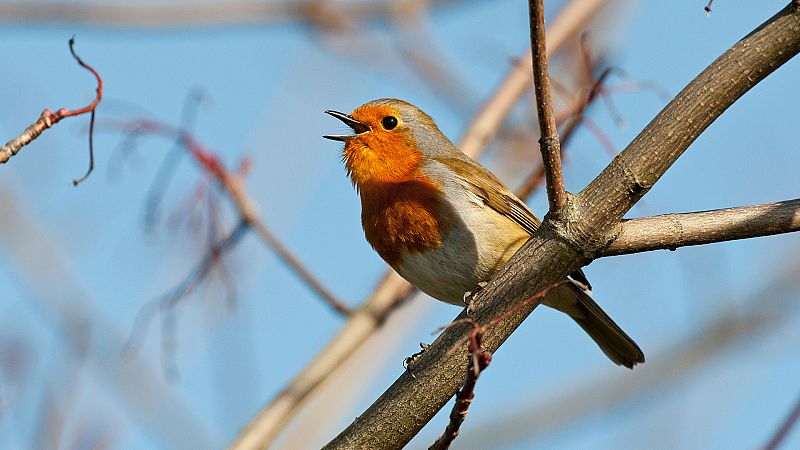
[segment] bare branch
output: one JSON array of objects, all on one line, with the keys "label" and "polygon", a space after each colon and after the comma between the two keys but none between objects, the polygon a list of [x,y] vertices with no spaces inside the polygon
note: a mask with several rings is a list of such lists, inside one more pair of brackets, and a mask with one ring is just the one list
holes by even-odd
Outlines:
[{"label": "bare branch", "polygon": [[549,211],[554,212],[560,210],[566,202],[566,195],[564,189],[561,162],[561,145],[558,135],[551,97],[545,37],[544,12],[543,0],[529,0],[529,11],[533,77],[540,133],[539,141],[549,203]]},{"label": "bare branch", "polygon": [[140,342],[145,333],[150,322],[156,313],[162,313],[162,370],[167,380],[176,380],[178,372],[173,363],[175,352],[174,344],[175,338],[175,309],[181,301],[191,295],[200,283],[207,278],[212,269],[220,264],[222,256],[236,245],[246,233],[248,226],[243,220],[227,235],[222,239],[213,243],[204,257],[187,275],[179,284],[165,294],[158,297],[143,306],[138,313],[131,332],[123,350],[123,354],[129,354],[138,351]]},{"label": "bare branch", "polygon": [[468,319],[466,320],[474,327],[473,331],[470,335],[470,342],[468,347],[468,351],[470,356],[466,371],[466,378],[464,384],[456,394],[456,400],[450,415],[450,420],[443,434],[429,448],[429,450],[447,450],[458,435],[461,425],[464,421],[470,405],[474,397],[474,389],[478,379],[483,370],[487,368],[491,360],[491,354],[482,350],[481,344],[483,331],[481,326],[475,322]]},{"label": "bare branch", "polygon": [[[584,95],[577,99],[572,107],[568,110],[563,118],[570,120],[563,132],[563,138],[561,143],[560,150],[563,156],[564,149],[575,134],[576,130],[584,121],[584,115],[590,104],[594,102],[602,91],[603,84],[611,72],[610,69],[606,69],[594,80],[590,84]],[[517,196],[523,199],[529,197],[534,190],[539,187],[546,174],[546,169],[544,163],[539,163],[526,177],[516,192]]]},{"label": "bare branch", "polygon": [[[602,173],[573,200],[569,200],[557,218],[549,216],[538,230],[473,300],[474,308],[470,317],[483,325],[490,322],[534,293],[559,280],[601,254],[602,249],[613,239],[612,233],[624,215],[649,189],[702,131],[748,90],[800,51],[800,12],[797,3],[785,8],[728,50],[689,84]],[[325,448],[398,448],[404,445],[443,407],[464,381],[463,369],[467,362],[464,354],[447,354],[448,349],[470,332],[464,325],[447,329],[415,363],[413,378],[405,373],[359,417]],[[494,352],[533,310],[538,302],[534,302],[487,331],[484,337],[484,350]]]},{"label": "bare branch", "polygon": [[41,114],[38,120],[25,129],[20,135],[0,147],[0,164],[6,163],[10,158],[35,139],[44,131],[65,118],[90,113],[89,142],[89,167],[86,173],[80,178],[72,181],[75,186],[85,179],[93,169],[93,131],[96,108],[103,97],[103,80],[95,69],[84,62],[74,51],[74,37],[69,40],[69,46],[71,54],[78,64],[87,70],[95,77],[97,83],[95,99],[85,107],[73,110],[62,108],[53,113],[50,109],[45,109]]},{"label": "bare branch", "polygon": [[618,237],[603,251],[603,256],[610,256],[664,249],[673,250],[685,246],[697,245],[800,231],[800,199],[780,202],[681,214],[669,214],[637,219],[622,220]]},{"label": "bare branch", "polygon": [[[524,56],[520,57],[495,91],[490,95],[489,99],[472,119],[460,141],[459,148],[468,155],[475,155],[490,142],[513,107],[519,99],[530,87],[532,80],[531,66],[532,62],[531,52],[526,52]],[[586,24],[609,0],[573,0],[562,9],[547,30],[547,40],[550,44],[547,49],[549,57],[554,55],[574,36],[582,31]]]},{"label": "bare branch", "polygon": [[[325,25],[343,18],[360,21],[378,19],[391,15],[393,2],[377,2],[373,0],[350,1],[340,5],[332,5],[328,2],[313,0],[281,1],[256,1],[250,0],[216,3],[203,1],[159,4],[118,3],[110,4],[86,2],[65,4],[60,2],[34,1],[3,2],[0,6],[0,20],[16,23],[39,21],[54,21],[93,25],[124,27],[134,26],[147,27],[168,27],[187,26],[202,27],[296,21],[320,25]],[[430,7],[441,7],[465,2],[469,0],[429,0]]]},{"label": "bare branch", "polygon": [[[254,202],[250,198],[244,188],[242,177],[226,169],[224,164],[218,157],[199,142],[193,135],[160,122],[148,120],[138,120],[131,127],[139,132],[176,139],[192,156],[198,165],[218,182],[233,203],[241,217],[242,221],[255,231],[264,243],[276,253],[282,261],[286,265],[328,305],[340,314],[345,315],[349,314],[350,308],[329,291],[272,232],[260,216]],[[233,246],[222,249],[226,251]]]},{"label": "bare branch", "polygon": [[40,219],[29,214],[25,208],[27,203],[16,200],[12,192],[4,188],[0,192],[0,227],[5,231],[0,238],[0,251],[13,262],[9,267],[16,279],[30,294],[28,298],[36,303],[44,318],[64,330],[81,329],[80,334],[65,332],[57,342],[59,350],[69,357],[75,357],[85,348],[86,365],[107,388],[107,392],[117,400],[130,419],[158,441],[155,445],[167,448],[200,448],[216,447],[217,438],[211,433],[212,425],[198,414],[196,404],[183,397],[152,370],[151,362],[135,357],[124,360],[118,354],[124,343],[124,337],[112,319],[93,307],[101,302],[74,271],[73,257],[64,247],[62,240],[51,238],[50,232]]}]

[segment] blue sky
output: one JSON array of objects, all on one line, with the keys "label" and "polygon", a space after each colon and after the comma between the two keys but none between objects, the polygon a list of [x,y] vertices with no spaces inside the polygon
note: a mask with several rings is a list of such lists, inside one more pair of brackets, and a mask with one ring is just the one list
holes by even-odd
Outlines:
[{"label": "blue sky", "polygon": [[[454,70],[465,89],[461,102],[446,101],[400,60],[385,21],[365,23],[361,35],[336,40],[294,23],[163,29],[82,25],[73,23],[1,22],[0,50],[6,59],[0,91],[0,130],[6,140],[17,134],[46,107],[76,107],[92,97],[93,80],[70,59],[66,42],[75,33],[78,53],[105,77],[106,96],[98,112],[95,173],[77,189],[70,184],[86,167],[86,118],[65,119],[0,169],[0,197],[15,199],[46,250],[32,277],[19,255],[14,233],[3,233],[0,260],[0,344],[24,350],[22,376],[15,379],[9,366],[0,369],[0,448],[29,448],[35,440],[43,405],[68,404],[63,445],[75,440],[82,430],[113,430],[113,448],[170,448],[174,445],[151,425],[131,414],[129,401],[107,377],[120,376],[117,349],[101,345],[125,340],[141,307],[179,282],[204,253],[205,235],[172,225],[204,178],[193,163],[185,159],[164,197],[161,221],[152,234],[143,232],[143,206],[147,190],[170,141],[146,138],[123,167],[113,153],[121,138],[110,126],[110,120],[148,115],[177,125],[186,92],[197,86],[209,97],[199,111],[194,133],[232,168],[246,155],[253,162],[246,188],[273,230],[333,292],[353,306],[367,296],[386,267],[362,237],[357,197],[341,166],[338,144],[321,139],[321,135],[341,131],[341,125],[321,112],[327,109],[347,111],[375,97],[397,97],[413,102],[434,117],[444,132],[456,141],[476,108],[528,43],[526,1],[498,0],[436,9],[427,20],[441,61]],[[159,323],[151,325],[138,355],[155,380],[206,429],[209,449],[228,444],[245,422],[321,349],[342,323],[253,236],[246,237],[229,257],[228,266],[236,283],[236,308],[226,307],[224,286],[217,280],[190,297],[178,311],[176,381],[162,382]],[[565,426],[497,448],[753,448],[763,444],[800,395],[797,303],[800,288],[781,293],[780,319],[766,329],[735,342],[679,378]],[[798,236],[787,235],[701,247],[602,259],[585,268],[600,303],[643,348],[650,364],[671,367],[655,359],[678,341],[692,346],[694,334],[721,315],[769,310],[750,300],[797,261]],[[705,132],[628,216],[690,211],[789,199],[797,197],[796,80],[800,79],[800,62],[793,60],[748,93]],[[625,70],[631,80],[655,80],[673,95],[723,51],[785,5],[784,1],[716,2],[710,19],[702,11],[705,1],[649,2],[622,5],[597,24],[597,35],[614,37],[608,62]],[[477,397],[455,448],[470,448],[467,436],[504,414],[562,396],[595,379],[640,376],[611,365],[579,329],[555,312],[539,309],[501,349],[478,384]],[[353,374],[375,372],[357,389],[352,408],[328,428],[334,432],[358,414],[401,373],[400,361],[459,312],[453,307],[419,297],[402,316],[405,320],[380,358],[385,368],[350,367]],[[627,125],[619,127],[601,105],[589,115],[620,150],[656,114],[664,101],[650,92],[625,92],[613,97]],[[608,163],[609,157],[592,134],[582,129],[572,143],[565,171],[567,190],[578,191]],[[88,311],[92,326],[90,363],[76,364],[64,338],[63,311]],[[522,174],[509,169],[503,146],[494,146],[483,161],[513,186]],[[412,448],[426,448],[445,425],[444,411],[412,443]],[[544,213],[547,200],[538,192],[530,203],[535,212]],[[514,111],[513,122],[528,121],[529,109],[524,104]],[[800,447],[800,432],[794,432],[784,448]],[[225,227],[232,227],[232,213],[225,205]],[[561,2],[547,2],[548,11],[555,12]],[[318,447],[330,433],[310,442]]]}]

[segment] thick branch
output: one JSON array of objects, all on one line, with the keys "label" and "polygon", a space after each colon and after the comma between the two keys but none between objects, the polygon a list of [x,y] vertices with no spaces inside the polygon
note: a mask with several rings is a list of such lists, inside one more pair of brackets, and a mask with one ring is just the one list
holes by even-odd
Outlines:
[{"label": "thick branch", "polygon": [[[560,280],[589,261],[604,248],[622,217],[702,131],[739,97],[800,50],[800,14],[796,5],[790,5],[731,48],[688,85],[618,157],[572,202],[567,203],[558,218],[548,217],[538,231],[476,297],[471,318],[483,325],[490,322],[535,293]],[[466,357],[461,351],[448,354],[448,350],[471,330],[466,326],[456,326],[444,331],[414,366],[414,378],[405,373],[355,421],[329,444],[326,448],[399,448],[406,444],[447,402],[463,382]],[[535,303],[523,308],[487,331],[484,337],[484,349],[493,353],[535,308]]]},{"label": "thick branch", "polygon": [[562,208],[567,199],[564,189],[561,162],[561,148],[552,103],[545,38],[544,11],[543,0],[529,0],[529,10],[533,76],[537,110],[540,128],[540,148],[542,155],[542,161],[546,179],[546,187],[550,211],[556,211]]},{"label": "thick branch", "polygon": [[665,249],[674,250],[679,247],[697,245],[800,231],[800,198],[781,202],[682,214],[671,214],[621,221],[619,236],[602,252],[604,256],[609,256]]}]

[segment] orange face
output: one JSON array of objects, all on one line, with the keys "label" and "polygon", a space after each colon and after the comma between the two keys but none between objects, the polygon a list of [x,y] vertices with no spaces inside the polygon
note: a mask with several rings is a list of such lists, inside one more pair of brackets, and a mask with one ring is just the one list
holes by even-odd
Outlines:
[{"label": "orange face", "polygon": [[389,105],[364,105],[353,111],[350,116],[355,121],[367,127],[368,130],[347,137],[343,155],[348,174],[356,185],[361,186],[366,183],[394,183],[412,179],[422,156],[415,144],[410,131],[403,122],[399,112]]},{"label": "orange face", "polygon": [[[385,102],[379,101],[361,106],[348,115],[333,111],[326,111],[352,128],[355,134],[339,136],[324,136],[329,139],[345,142],[343,156],[348,174],[359,190],[362,203],[362,223],[367,239],[376,251],[390,264],[400,263],[404,254],[424,251],[441,245],[443,236],[448,232],[449,227],[442,213],[441,196],[439,189],[419,168],[423,156],[416,144],[408,123],[404,123],[400,109],[409,105],[396,99]],[[433,121],[427,116],[420,112],[412,117],[415,122],[435,127]]]}]

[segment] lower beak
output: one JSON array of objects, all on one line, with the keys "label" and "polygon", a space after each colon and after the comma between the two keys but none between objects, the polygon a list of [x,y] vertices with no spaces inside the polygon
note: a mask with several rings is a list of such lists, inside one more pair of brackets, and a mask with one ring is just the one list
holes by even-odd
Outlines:
[{"label": "lower beak", "polygon": [[324,112],[340,120],[354,130],[355,135],[324,135],[323,137],[327,139],[339,141],[346,141],[353,138],[357,135],[371,130],[369,126],[356,120],[349,115],[337,111],[329,110]]}]

